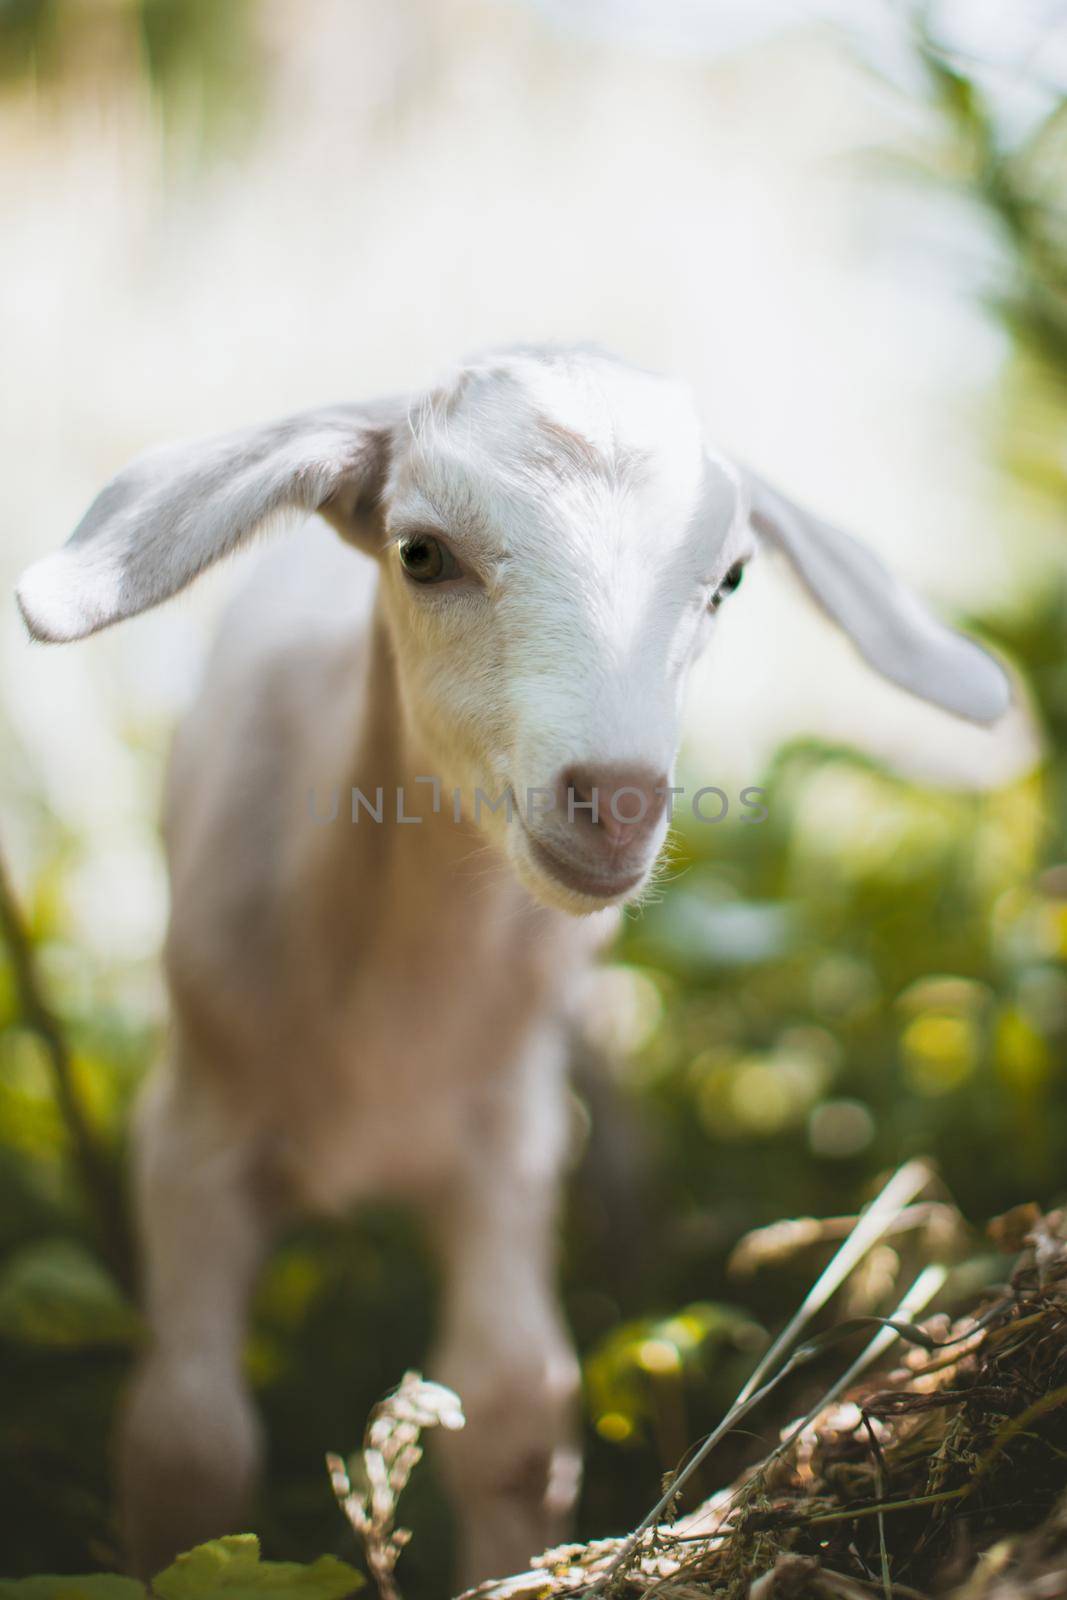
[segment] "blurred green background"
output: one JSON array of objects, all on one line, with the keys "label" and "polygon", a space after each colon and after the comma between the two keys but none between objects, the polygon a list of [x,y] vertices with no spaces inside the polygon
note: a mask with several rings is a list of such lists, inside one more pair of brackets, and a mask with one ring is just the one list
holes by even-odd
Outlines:
[{"label": "blurred green background", "polygon": [[[800,715],[777,666],[728,698],[711,687],[756,653],[742,623],[698,696],[689,771],[701,782],[733,774],[768,791],[765,825],[680,826],[662,892],[628,927],[597,992],[591,1043],[608,1064],[578,1083],[591,1123],[569,1190],[563,1297],[586,1367],[587,1478],[578,1532],[587,1537],[633,1525],[687,1445],[712,1425],[811,1275],[812,1256],[742,1279],[726,1266],[743,1234],[776,1218],[853,1212],[883,1171],[913,1153],[936,1157],[951,1195],[974,1223],[1027,1199],[1051,1203],[1067,1186],[1067,685],[1063,523],[1067,494],[1067,96],[1062,7],[1021,7],[1014,35],[960,39],[942,14],[839,7],[816,29],[788,7],[584,5],[567,24],[553,5],[313,6],[196,0],[0,0],[0,147],[20,240],[6,269],[12,358],[2,411],[12,466],[3,512],[18,527],[3,572],[59,539],[96,482],[148,437],[230,415],[245,389],[301,404],[303,383],[364,383],[485,338],[585,330],[661,366],[679,363],[710,391],[717,349],[727,376],[709,403],[747,452],[838,494],[882,529],[934,498],[902,562],[1016,665],[1024,711],[1010,748],[950,729],[831,654],[800,679]],[[163,903],[152,818],[167,730],[194,669],[215,602],[58,663],[5,634],[1,837],[49,995],[71,1040],[75,1093],[120,1175],[129,1105],[164,1026],[155,960]],[[46,1050],[20,1010],[10,960],[0,949],[0,1564],[4,1575],[108,1568],[118,1556],[107,1491],[109,1426],[141,1326],[119,1279],[123,1241],[87,1201]],[[370,1405],[424,1359],[433,1326],[434,1270],[402,1215],[374,1211],[346,1225],[307,1225],[278,1248],[259,1290],[247,1362],[270,1430],[269,1476],[257,1530],[277,1558],[357,1557],[322,1468],[324,1450],[354,1448]],[[590,97],[668,168],[704,129],[693,169],[712,189],[671,215],[619,220],[614,241],[647,251],[596,320],[596,284],[562,273],[528,306],[531,327],[499,286],[508,251],[486,235],[487,320],[458,305],[473,198],[420,184],[419,163],[434,114],[482,151],[503,113],[482,87],[511,56],[528,50],[530,140],[576,138],[598,171],[600,129],[562,116]],[[301,216],[271,217],[304,168],[335,165],[340,147],[358,195],[408,218],[382,245],[406,301],[392,348],[362,326],[330,364],[307,306],[326,272],[355,329],[376,263],[374,237],[328,269],[334,216],[307,252]],[[679,266],[699,217],[732,197],[743,215],[741,246],[770,273],[739,312],[757,360],[725,332],[736,266],[707,254],[735,230],[701,232],[702,257]],[[402,1567],[409,1595],[439,1593],[450,1533],[431,1470],[419,1470],[404,1509],[417,1537]],[[582,220],[582,191],[547,201],[559,171],[534,166],[514,127],[497,178],[535,195],[544,261]],[[808,139],[819,84],[841,94],[832,130]],[[253,306],[246,317],[215,283],[240,259]],[[758,127],[762,153],[735,192],[729,164]],[[766,210],[797,253],[766,268]],[[854,381],[860,431],[850,435],[835,366]],[[797,304],[780,323],[759,295],[778,284]],[[784,401],[763,380],[775,353],[786,363]],[[318,131],[299,160],[285,139],[295,126]],[[348,64],[363,121],[345,123]],[[910,326],[907,365],[881,352]],[[661,308],[664,282],[685,289],[678,313]],[[763,610],[758,655],[768,655],[774,611]],[[747,1447],[739,1440],[712,1476],[727,1476]],[[260,212],[241,211],[245,181],[262,196]],[[818,236],[789,229],[815,207]],[[219,254],[195,257],[200,226]]]}]

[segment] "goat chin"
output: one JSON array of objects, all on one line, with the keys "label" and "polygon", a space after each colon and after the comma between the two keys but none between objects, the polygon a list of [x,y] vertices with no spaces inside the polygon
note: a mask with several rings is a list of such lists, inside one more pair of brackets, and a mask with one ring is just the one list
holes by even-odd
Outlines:
[{"label": "goat chin", "polygon": [[580,878],[569,881],[558,875],[530,843],[524,841],[523,845],[511,854],[512,867],[518,880],[540,905],[577,917],[585,917],[618,910],[639,897],[647,882],[651,866],[637,874],[630,874],[621,879],[617,885],[595,885],[590,881],[587,888]]}]

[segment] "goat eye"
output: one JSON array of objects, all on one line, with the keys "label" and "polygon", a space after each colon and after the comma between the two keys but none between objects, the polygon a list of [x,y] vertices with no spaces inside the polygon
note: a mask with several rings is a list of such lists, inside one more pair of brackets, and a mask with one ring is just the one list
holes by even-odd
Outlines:
[{"label": "goat eye", "polygon": [[429,534],[417,534],[402,541],[399,546],[400,563],[408,577],[417,583],[427,585],[443,582],[460,575],[461,568],[449,549],[442,541]]},{"label": "goat eye", "polygon": [[721,583],[712,596],[709,605],[709,609],[716,610],[728,594],[733,593],[740,585],[743,577],[744,567],[744,562],[736,562],[727,572]]}]

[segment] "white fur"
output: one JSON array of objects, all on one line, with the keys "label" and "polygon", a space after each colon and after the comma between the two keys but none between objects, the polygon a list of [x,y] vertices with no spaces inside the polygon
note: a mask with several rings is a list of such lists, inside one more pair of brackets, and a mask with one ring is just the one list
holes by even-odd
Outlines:
[{"label": "white fur", "polygon": [[[239,1368],[247,1294],[276,1222],[295,1207],[341,1208],[363,1195],[399,1194],[423,1211],[446,1268],[438,1373],[462,1393],[470,1426],[448,1440],[445,1475],[457,1485],[466,1580],[513,1570],[562,1532],[578,1478],[573,1412],[578,1372],[555,1305],[553,1240],[559,1176],[567,1141],[564,1084],[567,1027],[587,964],[613,927],[614,907],[641,891],[667,828],[660,814],[628,842],[560,813],[471,821],[471,796],[556,788],[573,767],[651,787],[672,775],[687,673],[715,623],[707,602],[732,564],[752,554],[755,528],[784,549],[822,605],[884,674],[953,711],[990,721],[1008,701],[1005,676],[986,654],[937,622],[864,551],[707,450],[687,391],[590,350],[517,349],[482,357],[415,402],[338,407],[143,457],[105,489],[66,548],[28,573],[19,600],[37,638],[72,639],[158,602],[285,510],[319,510],[345,540],[309,528],[272,552],[227,619],[201,696],[176,737],[165,819],[174,903],[166,958],[175,1014],[171,1055],[146,1096],[138,1126],[137,1189],[155,1343],[135,1381],[122,1428],[122,1499],[134,1562],[148,1571],[183,1544],[239,1525],[258,1459],[258,1434]],[[448,586],[416,588],[400,568],[399,541],[410,531],[438,530],[466,573]],[[389,797],[384,825],[348,821],[352,786]],[[310,791],[322,816],[339,796],[338,821],[324,826],[307,814]],[[398,787],[416,824],[397,823],[391,803]],[[450,788],[466,795],[465,820],[451,819]],[[445,803],[436,810],[426,776],[440,779]]]}]

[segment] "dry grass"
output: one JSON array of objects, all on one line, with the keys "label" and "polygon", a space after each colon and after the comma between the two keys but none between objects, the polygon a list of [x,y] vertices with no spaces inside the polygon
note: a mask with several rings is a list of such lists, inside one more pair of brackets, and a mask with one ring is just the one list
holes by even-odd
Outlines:
[{"label": "dry grass", "polygon": [[[669,1512],[639,1539],[615,1539],[549,1552],[526,1574],[473,1591],[482,1600],[546,1600],[609,1594],[620,1600],[808,1600],[855,1600],[952,1594],[958,1600],[1059,1600],[1067,1595],[1067,1211],[1042,1216],[1024,1207],[996,1225],[1000,1248],[1020,1250],[1009,1284],[951,1325],[944,1315],[876,1335],[875,1345],[893,1345],[896,1364],[876,1367],[825,1402],[769,1456],[690,1515],[671,1520]],[[826,1336],[807,1347],[827,1348]]]}]

